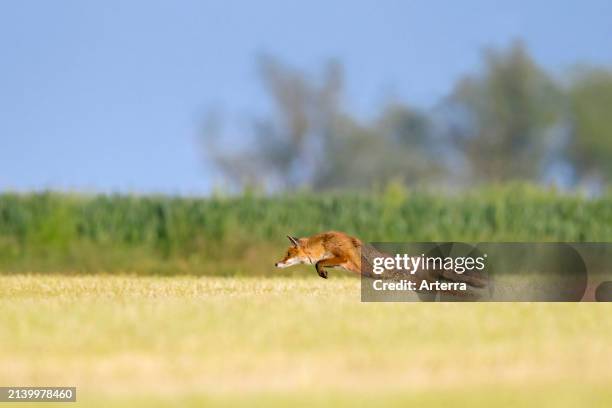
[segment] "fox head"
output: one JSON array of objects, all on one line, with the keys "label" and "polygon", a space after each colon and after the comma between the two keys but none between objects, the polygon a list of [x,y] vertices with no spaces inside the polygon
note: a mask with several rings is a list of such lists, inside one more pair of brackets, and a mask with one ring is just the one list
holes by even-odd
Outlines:
[{"label": "fox head", "polygon": [[294,265],[308,263],[308,264],[312,263],[310,258],[301,244],[299,239],[291,236],[287,236],[291,243],[284,258],[279,261],[275,263],[275,267],[282,268],[288,267]]}]

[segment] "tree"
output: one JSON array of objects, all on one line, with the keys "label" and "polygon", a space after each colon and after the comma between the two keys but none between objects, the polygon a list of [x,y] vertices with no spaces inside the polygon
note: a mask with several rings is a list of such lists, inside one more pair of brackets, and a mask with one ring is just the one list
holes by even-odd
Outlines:
[{"label": "tree", "polygon": [[473,175],[476,179],[486,181],[505,181],[519,179],[537,179],[541,171],[541,162],[546,145],[545,130],[557,120],[560,114],[559,93],[555,84],[542,69],[538,67],[520,42],[516,42],[508,50],[499,52],[490,50],[485,53],[485,69],[481,75],[466,77],[459,81],[450,97],[449,101],[464,118],[465,126],[455,127],[454,138],[464,152],[471,166]]},{"label": "tree", "polygon": [[342,85],[342,72],[340,66],[332,61],[327,64],[321,80],[315,81],[300,71],[289,67],[269,56],[260,58],[259,66],[263,84],[272,102],[273,115],[252,121],[251,138],[242,138],[242,150],[224,149],[214,132],[207,132],[208,139],[215,139],[216,143],[208,143],[208,149],[214,161],[228,181],[241,188],[252,186],[269,190],[290,190],[311,184],[317,169],[324,160],[324,146],[329,135],[329,129],[337,112]]},{"label": "tree", "polygon": [[358,189],[385,185],[392,181],[413,185],[439,179],[444,170],[443,163],[438,162],[435,154],[436,146],[432,137],[433,130],[429,117],[425,114],[411,109],[401,103],[394,103],[387,106],[377,120],[372,123],[361,124],[356,120],[347,115],[337,119],[333,128],[333,137],[329,138],[326,148],[326,160],[320,168],[313,185],[316,190],[345,188]]},{"label": "tree", "polygon": [[[388,105],[379,119],[371,123],[361,123],[343,110],[341,105],[342,71],[338,64],[331,62],[326,65],[322,76],[318,81],[300,71],[287,66],[270,57],[260,59],[261,74],[265,88],[272,101],[273,114],[253,122],[252,138],[242,143],[243,150],[224,150],[220,144],[209,144],[209,153],[226,179],[239,188],[254,186],[269,190],[292,190],[303,187],[319,190],[343,188],[357,189],[387,184],[392,179],[408,183],[417,183],[439,173],[441,167],[433,159],[433,145],[430,140],[431,126],[428,116],[398,103]],[[208,131],[209,139],[219,140],[214,131]],[[208,126],[212,130],[218,126]]]},{"label": "tree", "polygon": [[572,126],[572,136],[568,148],[568,155],[580,179],[595,178],[609,183],[612,179],[612,72],[603,70],[592,69],[583,71],[571,84],[569,89],[570,107],[570,119]]}]

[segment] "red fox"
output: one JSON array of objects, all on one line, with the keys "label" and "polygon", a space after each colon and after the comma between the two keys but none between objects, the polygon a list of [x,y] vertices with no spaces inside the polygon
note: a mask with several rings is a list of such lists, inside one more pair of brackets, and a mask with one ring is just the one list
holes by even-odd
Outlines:
[{"label": "red fox", "polygon": [[314,265],[319,276],[323,278],[327,279],[329,273],[324,269],[327,267],[340,267],[349,271],[361,274],[361,249],[362,245],[361,241],[344,233],[335,231],[329,231],[306,238],[298,238],[291,236],[287,236],[291,243],[286,255],[283,259],[275,264],[276,267],[283,268],[298,264],[309,264]]},{"label": "red fox", "polygon": [[[389,256],[370,245],[364,244],[358,239],[338,231],[329,231],[305,238],[298,238],[291,236],[287,236],[291,243],[284,258],[274,265],[279,268],[283,268],[299,264],[307,264],[314,265],[319,276],[326,279],[329,277],[326,268],[340,267],[346,270],[369,277],[373,277],[371,272],[372,260],[376,257],[385,257]],[[411,279],[420,283],[424,280],[433,281],[440,279],[457,282],[463,282],[471,287],[480,288],[487,286],[486,278],[475,271],[459,274],[444,270],[425,270],[421,269],[413,276],[408,275]],[[366,264],[362,270],[362,258]],[[423,293],[419,293],[419,297],[422,298]],[[432,291],[434,296],[437,291]],[[403,279],[406,275],[400,275]]]}]

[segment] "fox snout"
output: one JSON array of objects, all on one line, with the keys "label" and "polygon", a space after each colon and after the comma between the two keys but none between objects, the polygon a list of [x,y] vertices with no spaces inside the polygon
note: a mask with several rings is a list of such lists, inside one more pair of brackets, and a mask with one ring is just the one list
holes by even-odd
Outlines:
[{"label": "fox snout", "polygon": [[285,268],[293,265],[298,264],[301,262],[297,259],[293,258],[290,259],[282,260],[278,262],[275,263],[275,267],[280,268]]}]

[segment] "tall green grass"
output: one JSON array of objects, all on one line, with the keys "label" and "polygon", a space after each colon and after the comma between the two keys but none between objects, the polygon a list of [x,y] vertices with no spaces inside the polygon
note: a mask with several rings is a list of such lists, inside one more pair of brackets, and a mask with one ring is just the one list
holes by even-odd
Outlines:
[{"label": "tall green grass", "polygon": [[8,193],[0,194],[0,267],[2,272],[62,270],[97,272],[133,271],[147,273],[166,273],[225,274],[264,272],[284,248],[286,234],[307,235],[326,230],[341,230],[370,241],[612,241],[612,196],[592,199],[524,186],[482,189],[457,195],[441,195],[424,192],[412,192],[393,186],[379,194],[325,194],[303,193],[283,196],[261,197],[250,195],[235,197],[187,198],[160,196],[103,195],[87,196],[54,193],[16,194]]}]

